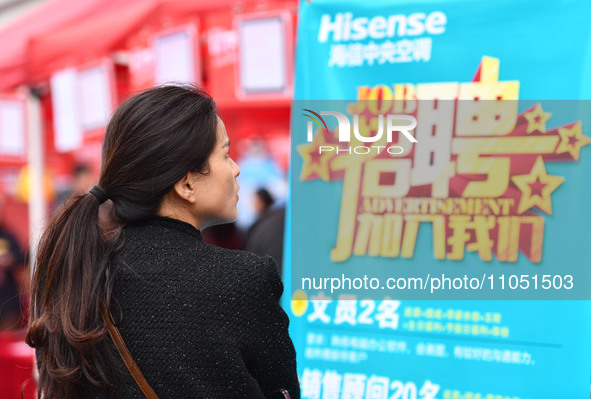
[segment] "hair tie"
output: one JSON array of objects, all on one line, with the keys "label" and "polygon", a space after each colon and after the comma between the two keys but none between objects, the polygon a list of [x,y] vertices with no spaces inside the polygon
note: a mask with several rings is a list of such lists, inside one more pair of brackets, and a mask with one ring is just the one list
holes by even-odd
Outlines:
[{"label": "hair tie", "polygon": [[99,204],[99,205],[105,202],[108,198],[107,194],[102,190],[102,188],[97,185],[95,185],[89,192],[96,198]]}]

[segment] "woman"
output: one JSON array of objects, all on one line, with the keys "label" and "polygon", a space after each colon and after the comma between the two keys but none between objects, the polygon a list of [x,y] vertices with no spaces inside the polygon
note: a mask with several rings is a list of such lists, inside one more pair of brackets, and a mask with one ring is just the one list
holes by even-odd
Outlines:
[{"label": "woman", "polygon": [[[217,117],[213,101],[207,94],[193,87],[166,86],[149,90],[126,100],[113,115],[106,131],[99,184],[87,194],[70,199],[51,221],[40,243],[32,289],[32,309],[27,343],[36,348],[39,373],[39,398],[143,398],[142,392],[125,367],[108,331],[107,321],[112,318],[140,371],[159,398],[264,398],[281,388],[287,389],[292,398],[299,398],[294,349],[287,332],[288,318],[277,303],[283,289],[274,261],[244,252],[221,249],[202,242],[200,229],[236,219],[239,168],[228,154],[230,145],[223,122]],[[113,316],[101,317],[101,303]]]}]

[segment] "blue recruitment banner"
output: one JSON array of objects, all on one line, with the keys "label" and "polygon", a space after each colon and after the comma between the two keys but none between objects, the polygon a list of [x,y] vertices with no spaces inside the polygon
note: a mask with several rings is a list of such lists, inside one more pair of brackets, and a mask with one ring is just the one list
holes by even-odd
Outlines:
[{"label": "blue recruitment banner", "polygon": [[591,28],[585,20],[591,11],[588,1],[422,1],[379,1],[365,2],[314,0],[300,4],[296,61],[295,100],[292,107],[292,157],[286,270],[292,270],[286,291],[304,398],[506,399],[589,398],[591,378],[591,293],[586,261],[591,255],[588,230],[591,214],[585,208],[591,189],[584,172],[591,169],[590,132],[591,64]]}]

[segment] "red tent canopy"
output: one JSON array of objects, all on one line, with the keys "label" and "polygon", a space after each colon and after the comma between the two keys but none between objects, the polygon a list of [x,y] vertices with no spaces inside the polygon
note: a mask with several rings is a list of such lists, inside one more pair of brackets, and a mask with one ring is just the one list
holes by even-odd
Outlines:
[{"label": "red tent canopy", "polygon": [[136,33],[141,32],[150,33],[154,32],[154,28],[169,26],[174,22],[181,20],[206,10],[228,8],[237,0],[218,0],[214,2],[177,0],[150,0],[146,1],[128,0],[119,0],[119,6],[106,9],[89,17],[67,26],[63,26],[51,32],[35,37],[31,40],[30,53],[30,76],[33,81],[41,81],[47,79],[52,73],[69,66],[73,66],[103,57],[115,50],[126,48],[126,41]]},{"label": "red tent canopy", "polygon": [[0,32],[1,49],[0,54],[0,90],[11,89],[28,81],[27,71],[28,55],[27,49],[30,37],[43,35],[47,31],[70,24],[72,21],[84,19],[100,10],[111,9],[122,0],[117,0],[106,2],[102,0],[52,0],[39,6],[24,16],[5,27]]}]

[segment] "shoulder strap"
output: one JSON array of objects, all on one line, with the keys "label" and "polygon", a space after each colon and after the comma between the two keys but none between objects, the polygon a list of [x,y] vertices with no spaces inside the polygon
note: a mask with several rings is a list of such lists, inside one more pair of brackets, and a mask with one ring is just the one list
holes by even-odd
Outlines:
[{"label": "shoulder strap", "polygon": [[117,327],[113,324],[110,312],[106,309],[105,305],[101,302],[100,309],[103,318],[108,327],[109,333],[119,353],[127,368],[133,377],[135,381],[147,399],[158,399],[158,397],[149,384],[141,372],[128,349]]},{"label": "shoulder strap", "polygon": [[266,399],[277,399],[281,398],[286,399],[291,399],[291,398],[288,391],[285,389],[279,389],[275,391]]}]

